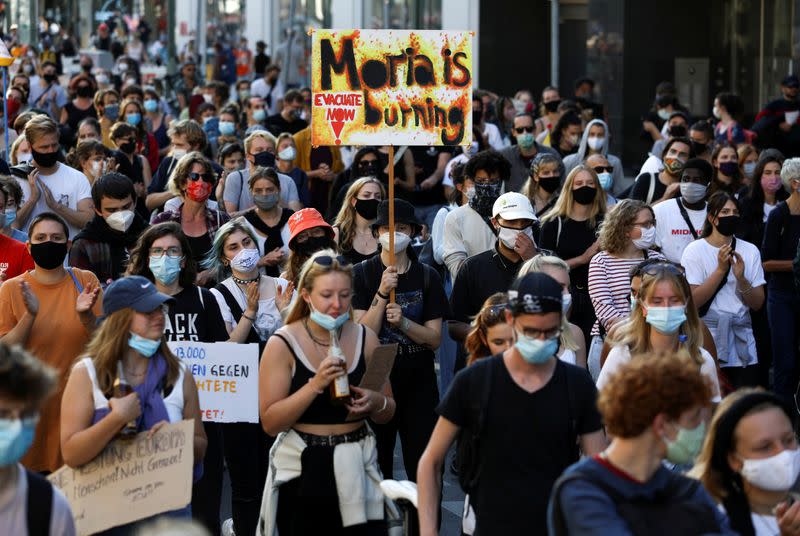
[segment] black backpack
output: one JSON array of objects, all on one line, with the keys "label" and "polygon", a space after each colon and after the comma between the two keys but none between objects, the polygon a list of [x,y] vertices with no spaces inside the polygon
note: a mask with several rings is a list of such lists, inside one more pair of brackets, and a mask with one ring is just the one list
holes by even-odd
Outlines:
[{"label": "black backpack", "polygon": [[28,483],[27,502],[27,518],[28,532],[29,536],[48,536],[50,528],[53,494],[53,487],[51,483],[43,477],[37,473],[25,469]]},{"label": "black backpack", "polygon": [[564,484],[574,480],[586,480],[604,491],[615,504],[617,513],[625,520],[632,534],[639,536],[667,536],[678,535],[687,536],[718,533],[722,530],[711,505],[696,502],[694,498],[697,488],[701,485],[698,481],[676,473],[670,473],[670,478],[666,486],[655,495],[651,501],[640,498],[625,498],[618,491],[595,475],[576,470],[560,478],[554,486],[551,498],[552,504],[552,527],[551,536],[567,536],[568,532],[560,496]]}]

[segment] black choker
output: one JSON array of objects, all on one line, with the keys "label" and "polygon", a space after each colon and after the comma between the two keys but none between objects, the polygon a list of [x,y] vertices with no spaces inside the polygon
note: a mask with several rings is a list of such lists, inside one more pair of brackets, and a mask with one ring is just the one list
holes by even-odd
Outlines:
[{"label": "black choker", "polygon": [[252,279],[246,279],[248,280],[238,278],[235,276],[231,276],[234,281],[238,284],[242,285],[246,285],[250,283],[255,282],[259,280],[261,276],[259,275]]}]

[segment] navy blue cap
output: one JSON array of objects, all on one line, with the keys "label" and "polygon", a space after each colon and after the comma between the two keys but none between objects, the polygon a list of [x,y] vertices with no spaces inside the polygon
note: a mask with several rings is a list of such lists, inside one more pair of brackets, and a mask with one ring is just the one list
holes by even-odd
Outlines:
[{"label": "navy blue cap", "polygon": [[517,279],[508,292],[510,310],[514,315],[523,314],[538,314],[562,311],[563,291],[561,284],[547,274],[540,272],[531,272]]},{"label": "navy blue cap", "polygon": [[106,317],[119,310],[126,308],[131,308],[140,313],[150,313],[166,302],[174,302],[174,298],[158,291],[153,283],[143,276],[134,275],[121,278],[111,283],[106,289],[103,296],[103,315]]},{"label": "navy blue cap", "polygon": [[786,87],[795,88],[800,87],[800,79],[796,75],[790,74],[783,79],[781,85]]}]

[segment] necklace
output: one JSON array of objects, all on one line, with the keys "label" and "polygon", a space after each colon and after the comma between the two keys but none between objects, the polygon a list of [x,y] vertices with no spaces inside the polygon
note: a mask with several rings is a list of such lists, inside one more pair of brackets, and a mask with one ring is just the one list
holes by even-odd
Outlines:
[{"label": "necklace", "polygon": [[304,327],[307,333],[311,339],[316,345],[324,347],[329,347],[331,343],[322,342],[318,339],[315,336],[312,332],[308,324],[308,320],[304,318],[303,323]]},{"label": "necklace", "polygon": [[259,280],[261,276],[260,277],[260,274],[255,277],[251,279],[244,279],[236,278],[238,277],[232,275],[231,277],[234,281],[235,282],[240,285],[246,285],[248,284]]}]

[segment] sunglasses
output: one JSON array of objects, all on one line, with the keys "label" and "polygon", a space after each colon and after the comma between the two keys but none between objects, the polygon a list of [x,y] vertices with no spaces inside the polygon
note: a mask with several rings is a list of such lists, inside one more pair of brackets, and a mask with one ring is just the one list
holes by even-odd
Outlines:
[{"label": "sunglasses", "polygon": [[535,127],[531,126],[529,127],[515,127],[514,130],[516,133],[521,134],[524,132],[529,133],[533,133],[535,129]]},{"label": "sunglasses", "polygon": [[337,262],[339,266],[348,266],[351,264],[345,257],[341,256],[336,256],[334,257],[326,255],[314,257],[314,263],[326,267],[330,267],[333,265],[334,261]]},{"label": "sunglasses", "polygon": [[494,324],[500,321],[505,319],[505,312],[508,307],[508,303],[503,303],[490,306],[483,310],[480,316],[482,317],[485,323],[490,324]]},{"label": "sunglasses", "polygon": [[187,175],[191,181],[203,180],[205,182],[212,184],[214,183],[216,178],[214,174],[210,173],[203,173],[191,172]]},{"label": "sunglasses", "polygon": [[607,167],[601,166],[596,166],[598,167],[593,167],[593,169],[597,174],[601,173],[606,172],[610,173],[613,172],[613,166],[605,166]]},{"label": "sunglasses", "polygon": [[664,262],[651,265],[645,268],[642,272],[643,275],[652,276],[656,276],[665,273],[669,273],[683,277],[684,277],[684,272],[680,268],[673,264]]}]

